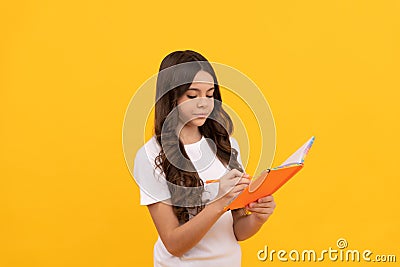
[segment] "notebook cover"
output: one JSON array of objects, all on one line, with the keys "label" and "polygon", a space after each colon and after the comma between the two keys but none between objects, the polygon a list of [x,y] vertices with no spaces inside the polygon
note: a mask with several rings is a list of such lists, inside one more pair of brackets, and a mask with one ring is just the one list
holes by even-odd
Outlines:
[{"label": "notebook cover", "polygon": [[243,208],[248,204],[257,200],[260,198],[273,194],[275,192],[292,177],[299,171],[303,168],[304,164],[299,164],[277,169],[273,169],[268,173],[264,172],[255,180],[251,182],[253,183],[259,179],[263,179],[262,183],[255,191],[251,192],[249,190],[250,185],[232,201],[224,210]]}]

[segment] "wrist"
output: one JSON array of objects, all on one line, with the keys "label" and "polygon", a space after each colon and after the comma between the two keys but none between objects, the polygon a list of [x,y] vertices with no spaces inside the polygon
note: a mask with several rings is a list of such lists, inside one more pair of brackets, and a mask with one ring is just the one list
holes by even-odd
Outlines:
[{"label": "wrist", "polygon": [[225,204],[223,200],[223,199],[220,198],[218,199],[214,201],[213,201],[207,205],[209,208],[214,210],[220,215],[221,215],[225,212],[224,207],[225,209]]}]

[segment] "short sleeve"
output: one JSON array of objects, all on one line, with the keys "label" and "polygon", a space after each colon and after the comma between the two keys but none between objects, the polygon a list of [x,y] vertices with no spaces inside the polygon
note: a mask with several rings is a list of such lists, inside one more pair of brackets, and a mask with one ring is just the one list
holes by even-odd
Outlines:
[{"label": "short sleeve", "polygon": [[243,171],[244,169],[244,167],[241,159],[241,155],[239,145],[237,141],[234,137],[230,137],[231,147],[236,149],[238,154],[237,159],[239,163],[242,167]]},{"label": "short sleeve", "polygon": [[152,151],[144,146],[140,149],[139,149],[135,157],[134,164],[134,177],[140,189],[140,205],[148,205],[169,199],[171,197],[170,192],[168,188],[167,182],[164,175],[162,175],[160,170],[155,168],[155,162],[154,162],[156,154]]}]

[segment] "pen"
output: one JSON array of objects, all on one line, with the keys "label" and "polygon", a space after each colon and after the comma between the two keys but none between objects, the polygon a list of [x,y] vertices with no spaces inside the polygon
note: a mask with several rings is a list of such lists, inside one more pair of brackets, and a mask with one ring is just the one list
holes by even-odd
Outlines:
[{"label": "pen", "polygon": [[[219,179],[209,179],[211,180],[206,180],[206,184],[214,183],[218,183],[219,181]],[[252,175],[251,177],[250,175],[248,179],[252,179]],[[241,177],[242,178],[244,174],[244,172]]]},{"label": "pen", "polygon": [[213,179],[209,180],[206,180],[206,184],[215,183],[219,182],[219,179]]}]

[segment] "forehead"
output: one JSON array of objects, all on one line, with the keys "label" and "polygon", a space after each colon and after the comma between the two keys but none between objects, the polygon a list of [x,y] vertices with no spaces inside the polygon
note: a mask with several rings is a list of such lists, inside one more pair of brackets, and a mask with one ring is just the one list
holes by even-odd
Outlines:
[{"label": "forehead", "polygon": [[214,80],[212,76],[207,72],[200,70],[195,76],[193,80],[192,84],[198,84],[196,85],[203,84],[207,84],[212,85],[214,84]]}]

